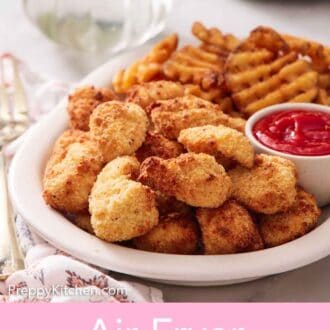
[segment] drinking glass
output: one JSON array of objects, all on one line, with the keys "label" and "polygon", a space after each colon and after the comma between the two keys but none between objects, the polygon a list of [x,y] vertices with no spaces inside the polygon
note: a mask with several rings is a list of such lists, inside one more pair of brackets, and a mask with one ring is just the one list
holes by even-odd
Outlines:
[{"label": "drinking glass", "polygon": [[165,21],[172,4],[172,0],[23,0],[24,6],[27,13],[30,18],[48,38],[68,48],[93,54],[106,52],[111,53],[117,52],[124,49],[142,44],[162,31],[165,25]]}]

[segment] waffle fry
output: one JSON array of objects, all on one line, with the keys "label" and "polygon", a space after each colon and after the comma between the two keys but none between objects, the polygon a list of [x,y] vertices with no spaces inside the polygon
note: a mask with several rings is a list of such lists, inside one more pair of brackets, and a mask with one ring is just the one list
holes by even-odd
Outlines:
[{"label": "waffle fry", "polygon": [[179,81],[183,83],[191,83],[200,85],[204,89],[209,89],[213,87],[221,85],[223,81],[223,77],[222,73],[225,61],[224,57],[206,51],[202,49],[187,45],[178,51],[173,53],[170,59],[164,63],[163,72],[166,77],[171,80]]},{"label": "waffle fry", "polygon": [[322,74],[319,75],[319,93],[316,102],[320,104],[330,106],[330,72]]},{"label": "waffle fry", "polygon": [[260,26],[253,30],[252,30],[248,38],[243,41],[237,48],[237,51],[245,51],[259,49],[266,49],[272,52],[276,53],[280,52],[281,53],[287,53],[289,50],[289,46],[286,42],[281,35],[271,28],[263,26]]},{"label": "waffle fry", "polygon": [[313,71],[309,63],[299,58],[296,53],[292,52],[278,58],[271,52],[262,48],[261,50],[241,52],[232,54],[228,59],[226,66],[226,72],[225,77],[227,86],[232,93],[232,99],[239,110],[247,116],[251,115],[257,111],[267,106],[279,103],[288,102],[312,102],[318,94],[318,76],[317,72]]},{"label": "waffle fry", "polygon": [[330,47],[325,47],[321,44],[317,42],[297,37],[289,35],[282,35],[283,39],[287,42],[290,48],[296,52],[302,55],[310,57],[312,65],[315,70],[319,72],[323,72],[328,70],[330,66]]},{"label": "waffle fry", "polygon": [[162,74],[162,65],[171,55],[175,51],[177,47],[178,42],[178,38],[176,34],[173,34],[168,36],[155,45],[147,55],[146,57],[133,63],[129,68],[120,70],[115,76],[112,82],[113,87],[116,93],[126,93],[130,87],[136,84],[150,81]]},{"label": "waffle fry", "polygon": [[215,53],[221,52],[230,52],[234,50],[238,46],[240,42],[234,35],[230,34],[223,34],[219,29],[215,28],[211,28],[207,29],[203,24],[199,22],[195,22],[192,27],[192,31],[193,35],[197,37],[201,42],[202,40],[205,50]]}]

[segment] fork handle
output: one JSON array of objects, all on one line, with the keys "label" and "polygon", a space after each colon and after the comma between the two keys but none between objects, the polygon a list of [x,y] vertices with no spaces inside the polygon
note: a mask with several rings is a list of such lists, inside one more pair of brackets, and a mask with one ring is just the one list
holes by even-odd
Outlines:
[{"label": "fork handle", "polygon": [[4,279],[10,275],[15,270],[23,268],[24,263],[17,239],[16,232],[14,226],[14,222],[12,209],[10,204],[8,195],[7,176],[7,172],[6,159],[4,154],[2,150],[0,152],[0,263],[3,267],[0,267],[0,279]]}]

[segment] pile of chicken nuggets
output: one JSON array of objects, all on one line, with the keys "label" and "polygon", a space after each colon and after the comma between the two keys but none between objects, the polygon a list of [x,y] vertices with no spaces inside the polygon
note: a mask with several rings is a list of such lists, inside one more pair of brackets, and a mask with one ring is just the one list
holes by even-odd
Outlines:
[{"label": "pile of chicken nuggets", "polygon": [[125,69],[121,69],[114,78],[111,87],[97,88],[93,86],[80,87],[69,96],[67,108],[71,126],[57,140],[47,164],[43,178],[44,196],[46,203],[63,214],[77,226],[103,240],[147,251],[175,254],[229,254],[259,250],[280,245],[304,235],[316,227],[320,211],[313,196],[298,186],[296,166],[289,160],[279,157],[255,153],[251,143],[244,134],[245,118],[268,105],[285,102],[314,102],[330,105],[330,52],[328,48],[316,42],[281,34],[268,27],[258,27],[243,40],[214,28],[209,29],[197,21],[191,30],[201,43],[197,46],[188,45],[178,48],[178,36],[171,35],[162,40],[144,57]]}]

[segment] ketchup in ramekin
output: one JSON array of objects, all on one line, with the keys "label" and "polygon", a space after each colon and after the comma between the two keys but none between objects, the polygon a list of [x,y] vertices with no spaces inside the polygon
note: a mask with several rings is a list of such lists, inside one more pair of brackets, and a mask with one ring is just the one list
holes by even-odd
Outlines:
[{"label": "ketchup in ramekin", "polygon": [[269,114],[258,121],[253,127],[252,131],[256,139],[264,145],[274,150],[294,155],[309,156],[315,156],[330,155],[330,113],[319,111],[297,110],[284,110]]}]

